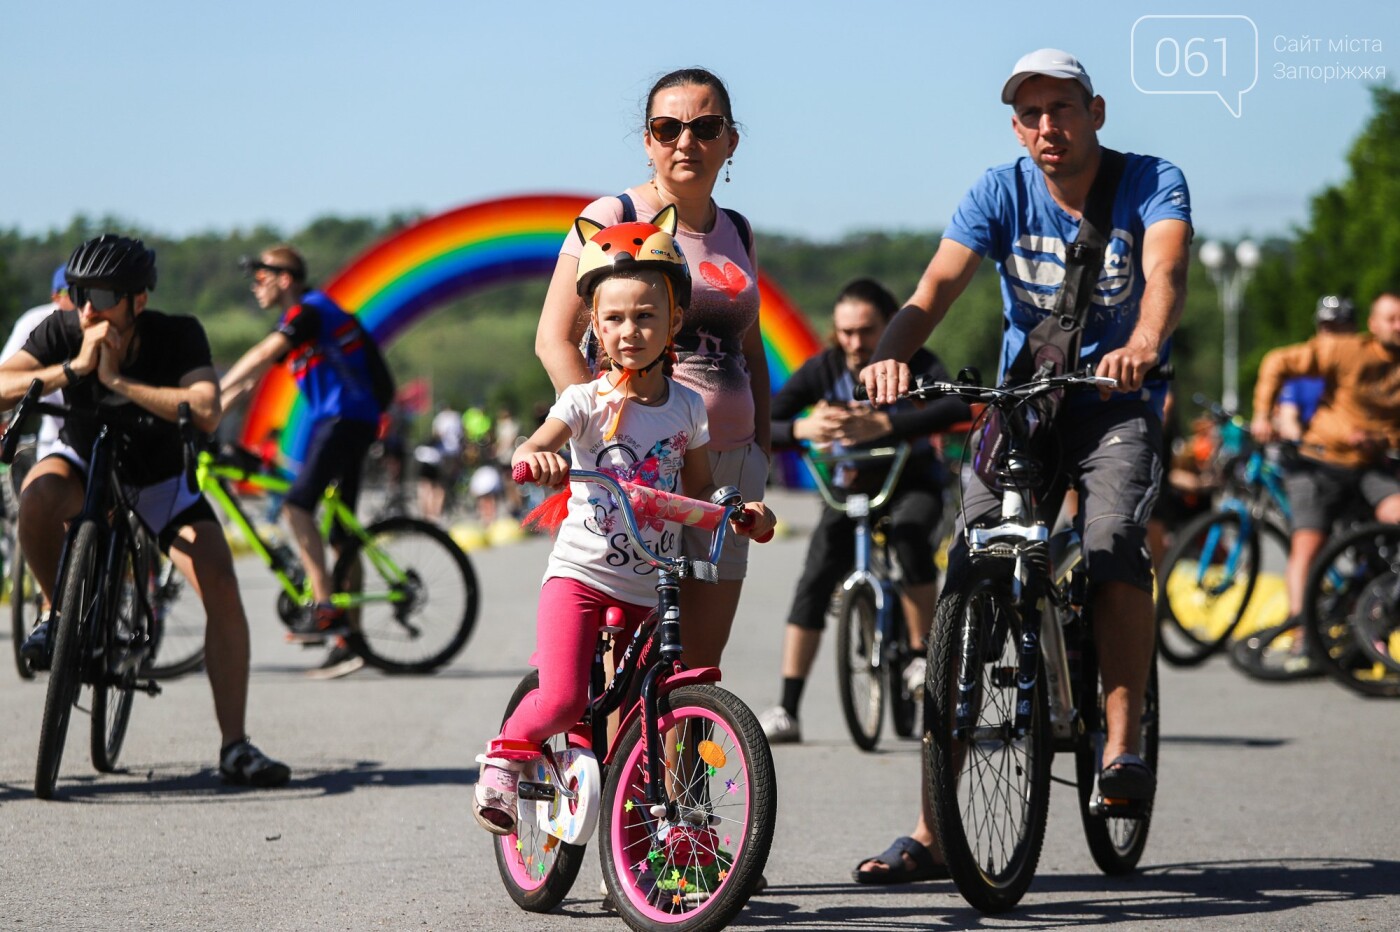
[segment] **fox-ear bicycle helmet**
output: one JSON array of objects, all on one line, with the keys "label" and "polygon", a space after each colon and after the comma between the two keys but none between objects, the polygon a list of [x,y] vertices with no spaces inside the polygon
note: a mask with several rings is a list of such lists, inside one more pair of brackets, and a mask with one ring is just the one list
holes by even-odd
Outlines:
[{"label": "fox-ear bicycle helmet", "polygon": [[154,290],[157,279],[155,251],[147,248],[141,240],[109,234],[86,241],[73,252],[66,264],[65,277],[71,286],[105,286],[122,293],[132,294]]},{"label": "fox-ear bicycle helmet", "polygon": [[579,217],[575,222],[575,228],[585,245],[580,255],[576,280],[577,293],[589,304],[597,284],[611,274],[628,269],[660,271],[671,280],[676,306],[683,308],[688,307],[691,295],[691,278],[687,262],[674,236],[678,222],[678,214],[674,205],[668,205],[649,222],[636,221],[616,224],[605,228],[587,218]]}]

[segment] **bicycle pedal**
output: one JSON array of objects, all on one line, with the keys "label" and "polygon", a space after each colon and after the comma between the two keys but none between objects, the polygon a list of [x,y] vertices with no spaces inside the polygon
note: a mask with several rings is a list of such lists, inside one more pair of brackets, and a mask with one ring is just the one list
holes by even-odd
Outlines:
[{"label": "bicycle pedal", "polygon": [[152,696],[158,696],[164,691],[160,684],[153,680],[148,680],[143,682],[138,682],[134,687]]},{"label": "bicycle pedal", "polygon": [[1106,798],[1101,795],[1096,794],[1091,801],[1089,808],[1090,814],[1096,817],[1105,818],[1142,819],[1147,816],[1150,805],[1148,801],[1117,798]]},{"label": "bicycle pedal", "polygon": [[517,795],[520,800],[552,803],[558,798],[558,790],[554,785],[547,783],[542,783],[520,780],[517,785]]}]

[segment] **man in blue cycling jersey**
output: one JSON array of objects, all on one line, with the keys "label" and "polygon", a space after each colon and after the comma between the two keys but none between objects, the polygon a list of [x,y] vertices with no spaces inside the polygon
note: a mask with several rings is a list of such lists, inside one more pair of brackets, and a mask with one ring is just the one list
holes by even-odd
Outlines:
[{"label": "man in blue cycling jersey", "polygon": [[336,644],[317,677],[344,676],[363,665],[363,660],[349,651],[343,640],[349,629],[345,611],[331,605],[332,586],[315,512],[329,483],[336,481],[345,504],[353,510],[357,500],[363,461],[376,436],[381,411],[374,397],[364,344],[368,338],[356,320],[322,292],[309,286],[304,258],[290,246],[278,245],[243,263],[252,278],[252,292],[262,309],[277,307],[281,313],[276,329],[242,356],[225,375],[221,383],[226,408],[232,406],[274,363],[286,360],[304,401],[312,426],[305,459],[284,501],[284,509],[317,605],[288,638],[308,645],[334,640]]},{"label": "man in blue cycling jersey", "polygon": [[[1144,377],[1165,358],[1184,303],[1191,228],[1188,189],[1181,171],[1161,158],[1127,153],[1113,198],[1106,247],[1085,322],[1079,363],[1119,382],[1117,394],[1081,393],[1066,399],[1056,429],[1065,474],[1080,489],[1079,516],[1092,594],[1094,629],[1106,697],[1107,735],[1099,789],[1106,796],[1146,801],[1155,794],[1155,775],[1138,754],[1141,716],[1154,648],[1151,560],[1145,544],[1145,525],[1162,476],[1160,421],[1165,385],[1144,387]],[[910,301],[893,320],[861,379],[875,403],[890,404],[909,386],[909,368],[902,363],[923,343],[970,281],[984,256],[992,258],[1000,274],[1004,309],[1001,367],[1004,375],[1037,324],[1051,313],[1064,280],[1066,247],[1076,239],[1094,179],[1104,161],[1118,161],[1098,141],[1106,110],[1082,64],[1067,52],[1045,48],[1023,56],[1002,88],[1002,102],[1012,107],[1012,129],[1028,156],[987,171],[965,196]],[[945,876],[926,805],[914,832],[857,868],[856,880],[879,883]],[[974,480],[964,492],[969,522],[999,514],[1000,499]],[[950,554],[949,589],[967,560],[965,546]]]}]

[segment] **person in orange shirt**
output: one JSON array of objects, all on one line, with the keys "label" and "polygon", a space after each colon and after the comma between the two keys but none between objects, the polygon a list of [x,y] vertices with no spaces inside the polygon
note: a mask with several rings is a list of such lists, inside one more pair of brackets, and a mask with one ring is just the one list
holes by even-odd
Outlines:
[{"label": "person in orange shirt", "polygon": [[1256,383],[1251,431],[1258,442],[1268,442],[1278,435],[1270,415],[1284,380],[1301,376],[1322,376],[1326,381],[1323,398],[1301,441],[1299,463],[1285,480],[1294,516],[1290,553],[1286,574],[1290,611],[1296,617],[1300,611],[1308,567],[1325,542],[1333,519],[1348,500],[1359,494],[1374,511],[1377,521],[1400,523],[1400,475],[1386,453],[1400,448],[1400,292],[1382,293],[1371,305],[1368,334],[1322,334],[1306,342],[1277,349],[1264,356]]}]

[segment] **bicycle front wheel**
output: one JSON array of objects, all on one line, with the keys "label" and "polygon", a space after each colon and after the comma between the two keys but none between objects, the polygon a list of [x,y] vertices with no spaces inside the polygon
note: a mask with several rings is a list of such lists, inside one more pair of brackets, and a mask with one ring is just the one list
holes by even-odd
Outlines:
[{"label": "bicycle front wheel", "polygon": [[[1080,710],[1085,724],[1075,744],[1077,788],[1082,824],[1092,857],[1103,873],[1112,876],[1127,874],[1135,869],[1145,848],[1151,820],[1152,804],[1148,803],[1131,818],[1102,815],[1091,810],[1097,776],[1102,768],[1102,754],[1107,731],[1103,689],[1096,663],[1092,663],[1086,671],[1080,702],[1093,704]],[[1160,704],[1156,658],[1154,656],[1144,703],[1140,739],[1141,756],[1154,773],[1158,772]]]},{"label": "bicycle front wheel", "polygon": [[1258,579],[1260,558],[1259,526],[1232,511],[1199,515],[1177,533],[1175,541],[1164,558],[1157,607],[1160,654],[1175,666],[1192,666],[1202,663],[1224,643],[1243,619]]},{"label": "bicycle front wheel", "polygon": [[1332,680],[1364,696],[1400,697],[1400,524],[1365,524],[1328,543],[1313,561],[1305,585],[1303,623],[1310,656]]},{"label": "bicycle front wheel", "polygon": [[205,650],[206,611],[193,587],[168,558],[156,558],[157,564],[150,575],[149,599],[155,620],[154,649],[143,673],[155,679],[169,679],[195,671],[203,665]]},{"label": "bicycle front wheel", "polygon": [[42,612],[43,599],[37,581],[29,570],[17,541],[13,551],[10,600],[11,616],[12,643],[17,671],[22,679],[33,679],[36,672],[20,652],[23,642]]},{"label": "bicycle front wheel", "polygon": [[139,587],[151,585],[151,573],[133,546],[127,545],[116,568],[118,573],[113,601],[108,604],[111,623],[101,625],[97,638],[105,642],[102,658],[103,668],[98,671],[93,688],[90,736],[90,751],[94,767],[100,772],[115,771],[128,728],[134,695],[136,672],[132,652],[145,650],[145,625],[142,613]]},{"label": "bicycle front wheel", "polygon": [[860,749],[870,751],[876,747],[882,730],[884,694],[884,679],[876,649],[878,617],[874,592],[869,586],[861,584],[845,592],[841,598],[838,619],[836,652],[837,680],[843,714],[853,740]]},{"label": "bicycle front wheel", "polygon": [[742,700],[715,685],[706,684],[681,687],[658,700],[661,747],[651,751],[665,756],[665,809],[654,811],[649,802],[641,719],[634,720],[617,743],[605,784],[601,817],[603,877],[626,924],[637,930],[717,930],[726,927],[747,901],[767,861],[776,822],[776,790],[772,758],[759,723]]},{"label": "bicycle front wheel", "polygon": [[77,528],[67,555],[66,564],[53,631],[53,654],[41,729],[35,781],[35,794],[42,799],[51,799],[54,793],[71,714],[80,686],[80,666],[83,660],[81,642],[96,621],[95,614],[100,607],[101,568],[98,557],[100,527],[92,521],[85,521]]},{"label": "bicycle front wheel", "polygon": [[[936,832],[951,875],[964,899],[984,913],[1002,912],[1016,906],[1032,881],[1041,853],[1048,813],[1052,748],[1043,673],[1039,664],[1027,732],[1016,734],[1017,674],[1022,625],[1004,577],[975,569],[966,584],[940,598],[930,648],[926,689],[925,749]],[[966,704],[970,726],[961,731],[957,726],[958,704]],[[971,688],[959,689],[964,675]]]},{"label": "bicycle front wheel", "polygon": [[335,592],[359,592],[363,603],[351,609],[350,647],[372,665],[393,673],[428,673],[451,661],[467,642],[475,623],[480,600],[477,579],[468,557],[446,532],[431,522],[398,516],[367,527],[368,550],[357,540],[348,546],[336,564],[333,577]]},{"label": "bicycle front wheel", "polygon": [[[583,861],[587,845],[572,845],[546,833],[534,819],[518,814],[516,832],[505,836],[493,836],[495,857],[502,882],[513,901],[523,909],[533,912],[548,912],[562,902],[573,886]],[[502,723],[511,716],[522,700],[539,685],[539,671],[532,671],[523,678],[509,701]],[[544,743],[557,752],[567,749],[567,735],[562,734],[551,737]]]}]

